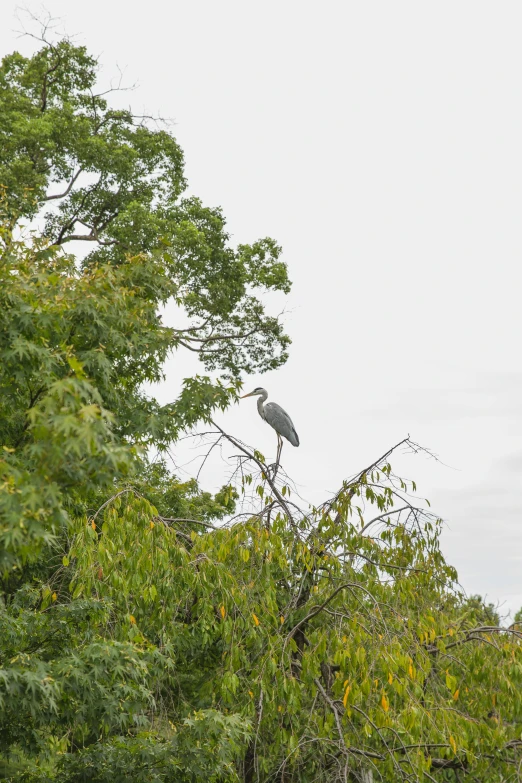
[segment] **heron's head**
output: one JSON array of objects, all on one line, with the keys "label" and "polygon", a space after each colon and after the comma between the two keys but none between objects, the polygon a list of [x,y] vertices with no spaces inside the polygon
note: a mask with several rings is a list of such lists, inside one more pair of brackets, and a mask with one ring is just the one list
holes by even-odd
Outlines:
[{"label": "heron's head", "polygon": [[261,387],[256,387],[253,391],[245,395],[242,395],[241,399],[248,397],[255,396],[263,395],[267,396],[267,393],[265,389]]}]

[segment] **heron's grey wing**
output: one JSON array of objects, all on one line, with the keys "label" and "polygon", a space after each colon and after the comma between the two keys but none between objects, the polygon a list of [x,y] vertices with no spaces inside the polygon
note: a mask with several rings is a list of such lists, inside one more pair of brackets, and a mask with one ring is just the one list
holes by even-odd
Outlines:
[{"label": "heron's grey wing", "polygon": [[291,418],[282,407],[275,403],[269,403],[264,406],[266,420],[278,433],[284,437],[294,446],[299,446],[299,439]]}]

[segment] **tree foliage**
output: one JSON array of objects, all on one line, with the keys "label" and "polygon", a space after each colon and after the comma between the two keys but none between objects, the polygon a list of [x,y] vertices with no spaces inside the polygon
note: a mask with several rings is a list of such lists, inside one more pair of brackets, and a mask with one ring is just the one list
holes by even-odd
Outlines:
[{"label": "tree foliage", "polygon": [[[271,239],[235,250],[229,247],[221,214],[183,196],[182,156],[173,136],[110,106],[94,89],[96,64],[83,49],[66,41],[44,46],[29,60],[16,54],[4,59],[0,75],[0,180],[3,186],[0,278],[0,777],[22,783],[135,783],[391,781],[520,780],[522,655],[520,626],[501,627],[495,609],[476,596],[464,597],[439,547],[440,520],[415,500],[415,485],[394,475],[391,464],[396,447],[344,483],[338,492],[316,508],[295,502],[290,479],[266,465],[263,457],[213,423],[215,413],[235,400],[241,371],[275,366],[284,359],[287,342],[277,321],[265,315],[253,290],[288,290],[287,272]],[[215,496],[171,474],[162,458],[150,458],[152,444],[160,454],[199,421],[212,426],[210,447],[224,442],[233,447],[237,469]],[[178,399],[163,407],[143,392],[143,383],[160,380],[167,353],[184,347],[198,350],[208,368],[222,368],[222,378],[188,378]],[[164,326],[160,306],[175,300],[191,323],[185,331]],[[19,222],[43,214],[44,232],[22,236]],[[91,250],[82,260],[68,252],[81,231]],[[417,451],[408,439],[398,446]]]},{"label": "tree foliage", "polygon": [[[183,196],[186,187],[181,149],[172,134],[158,122],[109,105],[112,90],[100,91],[97,87],[97,63],[84,48],[64,39],[55,44],[47,42],[29,59],[17,53],[4,57],[0,70],[0,182],[10,196],[5,211],[11,228],[24,219],[39,218],[43,236],[52,244],[65,247],[82,243],[88,250],[82,264],[95,275],[111,266],[128,265],[128,257],[145,257],[147,263],[123,274],[146,287],[146,297],[157,304],[171,298],[188,318],[187,327],[162,334],[163,341],[151,354],[183,348],[196,352],[208,368],[219,369],[232,378],[242,371],[273,369],[286,360],[288,341],[277,318],[267,315],[257,294],[270,290],[288,292],[290,285],[285,264],[280,261],[280,248],[271,238],[231,248],[221,209],[206,208],[198,198]],[[157,375],[159,366],[149,359],[148,370]]]}]

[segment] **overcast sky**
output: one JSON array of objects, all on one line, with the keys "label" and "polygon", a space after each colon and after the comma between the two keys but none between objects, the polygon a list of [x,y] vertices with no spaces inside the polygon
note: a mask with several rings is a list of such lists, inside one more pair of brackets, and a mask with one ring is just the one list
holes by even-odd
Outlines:
[{"label": "overcast sky", "polygon": [[[522,461],[521,262],[522,254],[522,3],[508,0],[498,3],[475,0],[328,2],[198,0],[148,3],[48,0],[45,8],[100,59],[105,83],[123,67],[127,83],[139,84],[126,98],[137,109],[175,119],[174,131],[184,150],[190,189],[210,205],[222,205],[234,243],[272,235],[282,244],[294,286],[289,298],[268,303],[274,308],[286,307],[286,324],[293,341],[289,363],[276,372],[246,380],[247,390],[261,384],[291,414],[301,439],[300,449],[285,445],[282,463],[306,496],[316,502],[406,434],[438,454],[444,465],[422,457],[401,458],[392,465],[418,480],[419,492],[447,522],[442,545],[466,589],[502,603],[502,612],[522,606]],[[274,433],[258,418],[254,400],[247,400],[220,418],[224,426],[268,455],[276,449]],[[8,0],[0,9],[1,52],[29,51],[29,41],[17,39],[16,5]],[[192,361],[178,355],[168,364],[168,382],[157,392],[164,402],[178,395],[180,379],[194,370]],[[223,482],[218,463],[202,473],[202,483],[210,488]]]}]

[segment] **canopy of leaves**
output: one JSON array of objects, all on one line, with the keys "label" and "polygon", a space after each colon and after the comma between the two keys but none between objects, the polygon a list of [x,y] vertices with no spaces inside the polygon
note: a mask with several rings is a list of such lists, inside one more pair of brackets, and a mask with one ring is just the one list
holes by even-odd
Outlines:
[{"label": "canopy of leaves", "polygon": [[[279,260],[280,248],[271,238],[231,248],[222,211],[204,206],[199,199],[184,197],[183,153],[172,134],[158,122],[109,105],[112,90],[97,92],[97,63],[84,48],[63,39],[56,44],[45,42],[32,58],[15,53],[3,58],[0,68],[0,183],[10,197],[4,207],[11,230],[23,220],[39,218],[43,236],[55,246],[84,246],[89,250],[83,261],[87,276],[127,263],[128,257],[144,256],[146,297],[157,304],[171,299],[189,321],[186,327],[163,335],[162,351],[184,347],[197,353],[207,367],[235,377],[242,371],[273,369],[286,360],[288,341],[277,318],[266,314],[258,294],[268,291],[288,292],[290,285],[285,264]],[[158,279],[154,284],[156,263]]]},{"label": "canopy of leaves", "polygon": [[[76,781],[278,780],[299,781],[366,780],[450,780],[455,771],[472,780],[504,781],[519,764],[522,668],[521,634],[478,617],[477,599],[465,600],[455,588],[455,571],[446,564],[438,546],[440,522],[408,501],[412,487],[394,476],[386,456],[348,482],[323,506],[303,514],[292,504],[290,486],[272,477],[259,457],[232,440],[246,455],[236,489],[242,498],[258,499],[258,509],[218,528],[207,520],[224,513],[208,496],[182,501],[192,490],[169,481],[161,468],[155,490],[150,471],[145,481],[162,512],[135,489],[121,490],[91,514],[75,515],[38,578],[6,591],[1,633],[0,728],[9,779]],[[223,493],[220,503],[233,503],[232,488]]]}]

